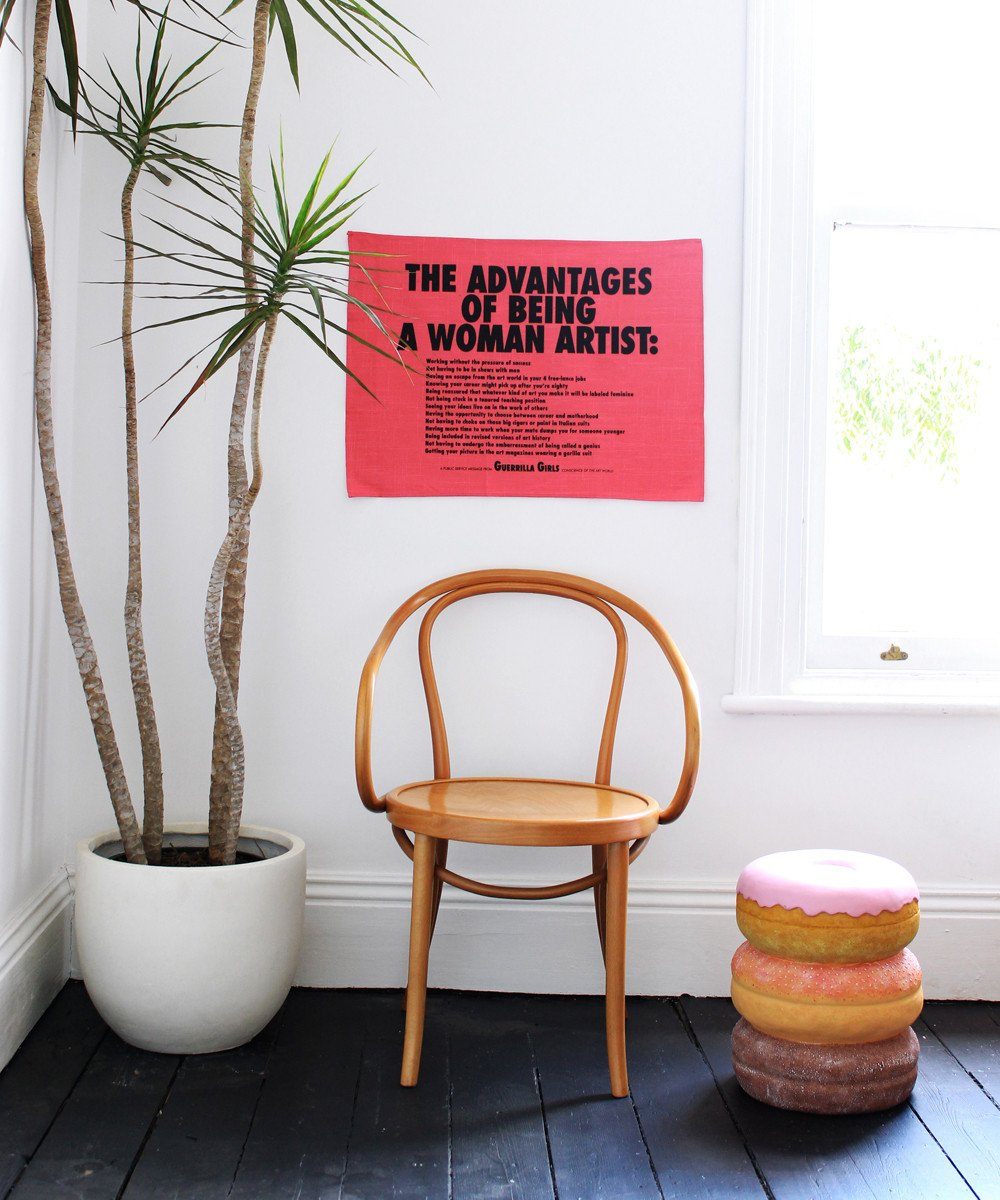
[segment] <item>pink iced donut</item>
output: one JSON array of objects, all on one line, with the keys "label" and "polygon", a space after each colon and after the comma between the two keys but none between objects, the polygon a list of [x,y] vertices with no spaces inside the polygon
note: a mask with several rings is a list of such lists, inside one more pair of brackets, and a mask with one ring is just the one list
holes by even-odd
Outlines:
[{"label": "pink iced donut", "polygon": [[918,889],[911,875],[898,864],[879,856],[850,851],[808,850],[770,854],[754,861],[740,874],[736,907],[738,926],[753,946],[772,954],[803,961],[844,962],[870,961],[891,956],[912,941],[919,923]]},{"label": "pink iced donut", "polygon": [[739,894],[763,907],[780,905],[788,909],[801,908],[806,915],[843,913],[856,917],[897,910],[920,897],[913,876],[898,864],[884,857],[860,852],[835,850],[800,850],[769,854],[754,860],[741,873],[737,887]]}]

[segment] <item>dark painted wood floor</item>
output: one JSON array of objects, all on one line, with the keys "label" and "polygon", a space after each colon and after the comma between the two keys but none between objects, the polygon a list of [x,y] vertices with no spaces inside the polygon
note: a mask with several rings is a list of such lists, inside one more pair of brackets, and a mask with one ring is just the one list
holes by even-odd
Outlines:
[{"label": "dark painted wood floor", "polygon": [[282,1200],[425,1198],[449,1200],[699,1197],[855,1200],[1000,1198],[1000,1004],[930,1004],[917,1027],[922,1047],[920,1081],[909,1106],[869,1117],[819,1118],[776,1112],[744,1096],[734,1082],[728,1054],[734,1011],[724,1000],[630,1000],[628,1033],[632,1095],[623,1101],[608,1098],[600,1002],[588,999],[436,993],[430,997],[421,1082],[414,1092],[398,1088],[402,1017],[399,992],[296,990],[270,1027],[245,1048],[213,1056],[181,1058],[133,1051],[103,1026],[78,983],[68,983],[0,1078],[0,1196],[28,1200],[127,1198],[131,1200]]}]

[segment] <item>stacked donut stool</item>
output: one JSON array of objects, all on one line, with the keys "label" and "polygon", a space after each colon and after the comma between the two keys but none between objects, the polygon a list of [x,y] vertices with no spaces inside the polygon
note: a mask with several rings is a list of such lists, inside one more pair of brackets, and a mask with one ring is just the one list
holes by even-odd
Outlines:
[{"label": "stacked donut stool", "polygon": [[732,960],[732,999],[741,1016],[732,1036],[733,1069],[741,1086],[750,1096],[776,1107],[823,1114],[871,1112],[895,1106],[907,1098],[916,1082],[919,1042],[911,1026],[923,1008],[920,965],[907,947],[917,932],[919,894],[913,877],[898,864],[878,856],[854,852],[821,850],[777,853],[758,858],[743,870],[737,886],[737,922],[746,939]]}]

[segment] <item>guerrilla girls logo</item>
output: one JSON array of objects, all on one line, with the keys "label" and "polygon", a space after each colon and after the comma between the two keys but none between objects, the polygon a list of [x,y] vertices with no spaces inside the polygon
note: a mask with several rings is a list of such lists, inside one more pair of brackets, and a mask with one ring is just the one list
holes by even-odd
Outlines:
[{"label": "guerrilla girls logo", "polygon": [[495,471],[501,472],[558,473],[560,469],[559,465],[547,463],[542,461],[526,464],[505,462],[498,460],[493,463]]},{"label": "guerrilla girls logo", "polygon": [[[545,353],[551,329],[555,331],[554,353],[632,355],[657,355],[658,338],[649,325],[598,324],[600,296],[646,296],[652,291],[652,267],[632,266],[599,268],[579,266],[504,266],[478,264],[471,266],[460,308],[461,322],[428,322],[425,328],[428,349],[436,352],[489,353]],[[407,287],[410,292],[458,293],[457,265],[445,263],[406,263]],[[420,349],[414,322],[404,322],[400,330],[399,348]]]}]

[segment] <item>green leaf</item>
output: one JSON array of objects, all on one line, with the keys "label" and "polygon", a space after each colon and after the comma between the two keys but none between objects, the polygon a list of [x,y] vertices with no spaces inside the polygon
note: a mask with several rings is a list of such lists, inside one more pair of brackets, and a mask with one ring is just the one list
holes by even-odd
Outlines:
[{"label": "green leaf", "polygon": [[158,430],[158,435],[166,426],[182,409],[196,392],[233,357],[237,354],[244,344],[253,338],[266,321],[266,316],[257,311],[247,314],[223,335],[218,348],[197,378],[192,386],[170,413]]},{"label": "green leaf", "polygon": [[77,41],[70,0],[55,0],[55,9],[67,80],[68,98],[68,106],[70,110],[73,135],[77,135],[80,85],[80,74]]},{"label": "green leaf", "polygon": [[289,236],[289,226],[288,213],[284,193],[280,183],[273,156],[270,161],[274,198],[280,226],[283,236],[287,240]]},{"label": "green leaf", "polygon": [[319,289],[315,284],[307,282],[305,285],[312,296],[320,324],[321,334],[325,343],[327,335],[326,330],[326,319],[322,296]]},{"label": "green leaf", "polygon": [[9,22],[14,8],[15,0],[0,0],[0,46],[2,46]]},{"label": "green leaf", "polygon": [[[220,195],[222,215],[161,197],[163,203],[190,219],[181,226],[150,216],[150,223],[180,244],[177,249],[158,250],[137,241],[138,258],[153,257],[188,270],[201,280],[139,280],[136,287],[151,289],[143,293],[172,302],[191,304],[195,310],[141,327],[140,332],[218,317],[237,317],[206,348],[210,358],[164,424],[170,421],[210,378],[272,317],[287,320],[310,338],[339,369],[357,379],[328,343],[332,330],[407,368],[377,309],[350,294],[346,270],[355,258],[348,250],[326,245],[353,215],[364,193],[347,194],[361,164],[352,168],[326,196],[320,190],[331,160],[331,151],[319,162],[296,206],[289,205],[282,141],[270,164],[273,208],[254,195],[255,260],[252,286],[245,284],[240,247],[243,214],[232,195]],[[329,318],[328,305],[355,304],[387,342],[383,347]],[[356,381],[371,394],[362,380]]]},{"label": "green leaf", "polygon": [[284,0],[271,0],[270,17],[272,21],[276,18],[280,28],[290,71],[297,90],[300,90],[297,50],[293,24]]},{"label": "green leaf", "polygon": [[294,325],[304,332],[311,341],[322,350],[327,357],[336,364],[343,373],[352,379],[367,393],[378,402],[378,397],[371,389],[355,372],[351,371],[340,357],[303,322],[288,311],[286,316]]},{"label": "green leaf", "polygon": [[325,173],[332,153],[332,147],[326,153],[305,194],[291,229],[290,240],[293,244],[297,241],[312,210],[316,195]]},{"label": "green leaf", "polygon": [[[367,6],[355,0],[294,0],[304,13],[347,51],[358,58],[369,58],[395,73],[387,57],[395,57],[414,69],[426,80],[426,75],[397,32],[414,36],[411,30],[379,4],[370,1]],[[269,34],[277,21],[282,31],[287,57],[297,88],[299,84],[297,57],[289,0],[272,0],[269,16]],[[223,11],[223,17],[239,7],[243,0],[232,0]]]}]

